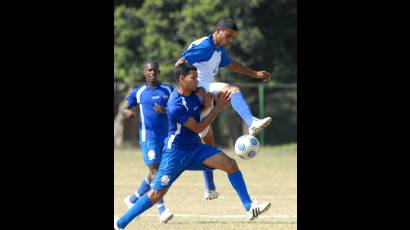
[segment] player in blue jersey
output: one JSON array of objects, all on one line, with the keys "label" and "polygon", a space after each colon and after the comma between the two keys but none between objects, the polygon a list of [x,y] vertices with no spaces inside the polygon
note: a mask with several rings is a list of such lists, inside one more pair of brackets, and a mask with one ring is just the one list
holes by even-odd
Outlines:
[{"label": "player in blue jersey", "polygon": [[[149,174],[141,183],[138,189],[132,195],[125,197],[124,201],[128,208],[131,208],[138,198],[145,194],[150,189],[152,180],[154,179],[160,163],[162,154],[161,154],[164,144],[164,140],[167,136],[168,132],[168,118],[166,112],[166,105],[170,95],[173,90],[172,86],[161,83],[158,79],[160,73],[159,64],[154,61],[149,61],[144,64],[144,76],[146,83],[139,86],[133,90],[128,97],[128,107],[122,112],[126,118],[136,117],[132,107],[139,105],[140,118],[139,127],[139,141],[145,165],[149,168]],[[162,198],[157,204],[158,209],[160,213],[160,223],[167,223],[173,216],[171,212],[165,208]],[[212,171],[206,168],[204,171],[206,189],[215,188],[213,180]]]},{"label": "player in blue jersey", "polygon": [[[139,142],[145,165],[149,168],[149,174],[142,181],[135,193],[129,196],[125,197],[124,201],[128,209],[143,195],[150,190],[152,180],[154,179],[160,163],[162,154],[163,142],[167,135],[168,131],[168,120],[166,112],[166,105],[170,95],[173,90],[172,86],[161,83],[158,79],[160,73],[159,64],[154,61],[149,61],[144,64],[144,73],[145,83],[133,89],[128,97],[128,107],[122,112],[126,118],[131,118],[136,117],[133,108],[139,104],[140,121],[139,122]],[[174,215],[165,207],[164,202],[161,198],[157,203],[157,205],[160,215],[160,223],[167,223]]]},{"label": "player in blue jersey", "polygon": [[[234,21],[229,18],[222,18],[217,24],[214,32],[207,37],[202,38],[192,42],[188,49],[183,52],[175,65],[186,62],[197,67],[198,73],[199,87],[203,87],[207,91],[216,95],[220,92],[229,93],[231,100],[231,104],[233,108],[248,125],[250,135],[257,135],[262,128],[266,127],[271,123],[272,119],[268,117],[261,119],[254,117],[245,99],[244,99],[239,87],[229,85],[225,83],[217,82],[213,81],[218,72],[219,68],[227,67],[234,72],[247,75],[251,77],[267,81],[270,77],[270,73],[263,71],[256,71],[249,68],[232,59],[224,48],[232,43],[237,34],[238,29]],[[207,127],[200,135],[204,142],[213,146],[214,140],[212,128]],[[206,110],[201,115],[201,119],[207,115],[211,110]]]},{"label": "player in blue jersey", "polygon": [[[256,204],[251,200],[241,173],[235,161],[227,156],[224,152],[216,147],[201,143],[197,134],[201,132],[214,121],[217,116],[230,102],[229,92],[221,93],[215,98],[216,106],[212,108],[210,113],[201,121],[200,116],[202,105],[198,97],[194,92],[197,88],[198,81],[197,77],[198,75],[196,67],[186,63],[182,63],[176,67],[174,76],[178,81],[178,88],[174,90],[169,99],[167,105],[167,112],[170,127],[163,151],[163,155],[160,166],[150,191],[138,199],[136,203],[120,218],[114,217],[114,229],[123,229],[135,218],[151,207],[163,197],[174,182],[185,170],[197,170],[202,168],[219,169],[227,172],[229,180],[236,191],[248,215],[248,219],[252,220],[270,208],[270,202]],[[210,99],[207,94],[204,99],[205,104],[209,104]]]}]

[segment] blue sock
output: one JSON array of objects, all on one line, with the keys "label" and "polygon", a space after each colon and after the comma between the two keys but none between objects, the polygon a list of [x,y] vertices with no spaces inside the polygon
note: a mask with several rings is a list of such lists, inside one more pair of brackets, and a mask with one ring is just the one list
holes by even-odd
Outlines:
[{"label": "blue sock", "polygon": [[213,179],[213,171],[209,169],[204,169],[203,171],[205,187],[207,189],[215,190],[215,185]]},{"label": "blue sock", "polygon": [[236,191],[240,198],[240,199],[244,206],[246,211],[247,211],[250,209],[251,205],[252,202],[247,190],[242,174],[240,170],[239,170],[234,173],[230,174],[228,174],[228,177],[232,185]]},{"label": "blue sock", "polygon": [[160,214],[160,215],[164,212],[166,208],[165,207],[163,198],[161,198],[157,203],[157,207]]},{"label": "blue sock", "polygon": [[141,214],[152,206],[151,202],[146,194],[145,194],[134,204],[132,208],[127,211],[117,222],[118,227],[123,228],[125,228],[133,219]]},{"label": "blue sock", "polygon": [[136,203],[136,201],[140,198],[138,197],[134,194],[132,194],[129,199],[130,202],[132,203]]},{"label": "blue sock", "polygon": [[244,98],[241,92],[236,93],[232,94],[231,100],[231,104],[233,108],[240,116],[247,124],[250,128],[253,118],[252,112],[251,112],[247,102]]},{"label": "blue sock", "polygon": [[139,187],[136,192],[139,195],[133,194],[130,197],[130,201],[131,203],[135,203],[139,198],[139,197],[143,195],[150,190],[151,187],[150,186],[151,181],[150,180],[147,176],[141,183]]}]

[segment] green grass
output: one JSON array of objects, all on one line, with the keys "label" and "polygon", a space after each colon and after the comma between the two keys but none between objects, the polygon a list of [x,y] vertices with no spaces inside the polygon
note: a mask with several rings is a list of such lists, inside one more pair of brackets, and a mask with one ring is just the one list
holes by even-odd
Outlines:
[{"label": "green grass", "polygon": [[[215,169],[214,178],[217,190],[221,194],[217,200],[208,201],[203,199],[203,177],[200,171],[185,171],[172,186],[164,198],[166,207],[170,209],[175,215],[173,219],[165,225],[159,224],[158,212],[155,205],[138,219],[131,222],[126,229],[202,229],[211,230],[234,229],[255,229],[296,230],[297,199],[296,186],[296,160],[297,144],[290,144],[276,147],[262,147],[255,158],[247,161],[238,158],[232,150],[224,150],[228,155],[236,160],[243,174],[249,192],[253,200],[273,202],[271,209],[252,222],[248,222],[245,217],[240,217],[246,214],[240,201],[235,191],[232,187],[225,173]],[[136,148],[114,149],[114,214],[120,216],[126,211],[126,207],[123,203],[123,198],[133,192],[147,174],[148,170],[144,164],[140,151]]]}]

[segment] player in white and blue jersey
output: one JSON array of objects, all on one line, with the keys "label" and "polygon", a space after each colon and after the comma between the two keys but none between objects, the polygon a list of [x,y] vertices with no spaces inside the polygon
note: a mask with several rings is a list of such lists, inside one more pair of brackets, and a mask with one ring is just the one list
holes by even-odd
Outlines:
[{"label": "player in white and blue jersey", "polygon": [[[174,90],[169,99],[167,105],[167,109],[169,125],[169,131],[162,154],[163,156],[156,176],[150,191],[138,199],[136,203],[120,218],[114,218],[114,229],[123,229],[135,218],[151,207],[163,197],[173,183],[185,170],[191,170],[204,168],[219,169],[227,172],[229,180],[236,191],[248,215],[248,219],[252,220],[270,208],[271,202],[257,204],[252,201],[248,193],[242,174],[234,160],[230,158],[221,150],[216,147],[201,143],[198,137],[198,133],[202,132],[205,128],[211,124],[222,110],[230,103],[229,92],[221,93],[215,99],[216,105],[204,119],[200,121],[200,116],[202,105],[198,96],[194,93],[197,88],[198,82],[198,75],[196,67],[186,63],[182,63],[176,67],[174,76],[178,81],[178,88]],[[204,104],[211,106],[209,95],[212,94],[207,94],[204,99]]]},{"label": "player in white and blue jersey", "polygon": [[[220,68],[227,67],[232,71],[267,81],[270,77],[270,73],[263,71],[255,71],[240,64],[239,62],[232,59],[224,48],[232,43],[237,33],[238,29],[234,21],[229,18],[223,18],[217,24],[214,32],[207,37],[204,37],[191,43],[188,49],[183,52],[175,65],[185,62],[192,64],[198,69],[198,78],[199,82],[198,86],[215,95],[220,92],[229,93],[231,100],[231,104],[233,108],[248,125],[250,135],[257,135],[261,129],[268,126],[272,121],[271,117],[260,119],[254,117],[248,105],[241,92],[239,87],[229,85],[229,84],[213,81]],[[202,132],[198,134],[206,144],[215,146],[215,143],[212,126],[209,126]],[[215,190],[207,189],[205,192],[205,198],[215,198],[219,195]],[[201,119],[207,116],[212,108],[202,111],[201,115]],[[207,176],[213,178],[213,173]]]},{"label": "player in white and blue jersey", "polygon": [[[199,87],[203,87],[207,91],[216,95],[220,92],[229,93],[231,100],[231,104],[233,108],[248,125],[250,135],[257,135],[262,128],[266,127],[271,123],[272,119],[268,117],[261,119],[254,117],[245,99],[244,99],[239,87],[229,85],[225,83],[217,82],[213,81],[220,68],[226,67],[234,72],[247,75],[251,77],[267,81],[270,77],[270,73],[263,71],[256,71],[244,66],[230,57],[224,47],[229,46],[233,41],[238,32],[238,28],[233,20],[229,18],[222,18],[217,24],[214,32],[207,37],[204,37],[195,41],[190,44],[189,48],[180,54],[180,59],[176,62],[176,66],[181,63],[186,62],[193,65],[197,68],[198,72]],[[205,143],[213,145],[214,140],[212,129],[208,128],[199,134]],[[211,110],[206,110],[201,115],[201,119],[207,115]]]}]

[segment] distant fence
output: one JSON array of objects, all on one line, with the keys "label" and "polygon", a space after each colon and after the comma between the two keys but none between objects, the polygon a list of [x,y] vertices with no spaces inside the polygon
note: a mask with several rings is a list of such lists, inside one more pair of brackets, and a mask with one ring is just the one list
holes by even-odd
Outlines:
[{"label": "distant fence", "polygon": [[[273,120],[270,126],[266,128],[257,136],[261,144],[275,145],[292,142],[297,142],[297,84],[275,83],[269,83],[233,83],[231,84],[240,87],[245,98],[248,102],[254,116],[261,118],[267,116],[271,116]],[[224,147],[232,147],[236,138],[248,132],[246,125],[232,107],[227,107],[219,116],[213,124],[216,145]],[[136,119],[126,120],[125,119],[123,133],[124,142],[135,143],[138,137],[139,110],[137,106]],[[124,93],[114,92],[114,117],[116,115],[119,103],[125,98]]]}]

